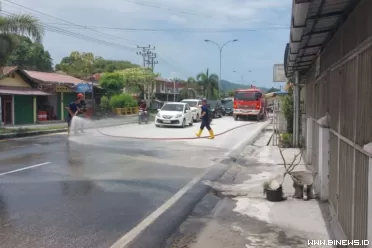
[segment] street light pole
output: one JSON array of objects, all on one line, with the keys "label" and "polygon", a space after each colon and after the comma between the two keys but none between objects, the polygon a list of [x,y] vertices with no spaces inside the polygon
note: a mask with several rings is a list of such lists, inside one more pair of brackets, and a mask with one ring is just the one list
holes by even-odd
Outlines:
[{"label": "street light pole", "polygon": [[174,98],[173,96],[173,102],[175,102],[175,93],[176,95],[175,90],[175,80],[173,80],[173,94]]},{"label": "street light pole", "polygon": [[225,46],[226,45],[231,42],[236,42],[239,40],[237,39],[233,39],[235,40],[230,40],[226,42],[221,46],[217,43],[213,41],[209,40],[204,40],[205,42],[209,42],[215,44],[219,49],[220,62],[219,75],[218,96],[219,100],[221,98],[220,95],[221,86],[222,74],[222,51]]}]

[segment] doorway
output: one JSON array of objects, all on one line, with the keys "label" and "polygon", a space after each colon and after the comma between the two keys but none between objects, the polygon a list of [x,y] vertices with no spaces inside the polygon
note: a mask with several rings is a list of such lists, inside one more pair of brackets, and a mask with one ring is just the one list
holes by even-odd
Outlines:
[{"label": "doorway", "polygon": [[8,95],[3,95],[1,96],[1,100],[2,112],[1,110],[2,116],[2,120],[5,126],[6,125],[12,125],[13,123],[13,119],[12,102],[12,96]]},{"label": "doorway", "polygon": [[11,125],[12,123],[12,102],[10,101],[4,101],[4,125]]}]

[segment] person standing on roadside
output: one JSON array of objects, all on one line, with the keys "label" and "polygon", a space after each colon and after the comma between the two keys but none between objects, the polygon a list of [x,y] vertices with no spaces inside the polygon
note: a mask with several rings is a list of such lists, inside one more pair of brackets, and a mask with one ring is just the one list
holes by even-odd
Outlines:
[{"label": "person standing on roadside", "polygon": [[[67,120],[68,126],[68,134],[70,134],[71,128],[72,119],[77,115],[80,109],[79,110],[80,104],[80,98],[76,98],[75,101],[70,103],[68,107],[66,107],[66,109],[68,112]],[[76,126],[74,126],[74,135],[76,135]]]},{"label": "person standing on roadside", "polygon": [[[80,108],[79,115],[81,118],[84,118],[87,111],[87,107],[85,99],[85,96],[81,93],[80,93],[76,96],[80,99],[79,110]],[[79,126],[80,126],[79,130],[83,133],[84,133],[84,120],[82,119],[79,122]]]},{"label": "person standing on roadside", "polygon": [[207,104],[207,100],[205,99],[202,100],[201,113],[201,123],[199,132],[197,133],[196,134],[197,137],[200,137],[203,131],[204,127],[206,127],[210,134],[209,139],[213,139],[215,138],[214,133],[210,126],[209,111]]}]

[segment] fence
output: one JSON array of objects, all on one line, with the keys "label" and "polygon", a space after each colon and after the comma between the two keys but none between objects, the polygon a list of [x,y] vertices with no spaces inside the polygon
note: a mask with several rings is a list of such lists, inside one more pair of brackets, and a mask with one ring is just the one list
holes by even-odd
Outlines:
[{"label": "fence", "polygon": [[[361,0],[355,10],[348,17],[344,23],[338,30],[328,44],[322,51],[320,57],[320,75],[315,78],[315,66],[307,72],[305,79],[305,97],[307,124],[307,135],[308,153],[307,157],[321,180],[316,182],[328,200],[335,218],[338,223],[340,233],[343,239],[355,240],[360,239],[372,239],[372,206],[368,201],[372,201],[372,179],[369,163],[371,155],[364,151],[362,147],[372,141],[372,114],[371,110],[372,102],[372,16],[368,13],[372,12],[372,0]],[[321,127],[316,120],[328,114],[330,118],[330,128]],[[326,181],[326,192],[322,187]]]},{"label": "fence", "polygon": [[354,240],[365,240],[368,236],[368,208],[369,178],[369,159],[372,155],[363,150],[363,148],[357,145],[332,129],[323,127],[315,119],[311,119],[313,125],[309,125],[308,133],[312,134],[312,149],[307,148],[311,155],[311,165],[315,174],[314,187],[316,192],[322,200],[328,200],[334,216],[339,223],[341,230],[337,230],[342,233],[340,238]]}]

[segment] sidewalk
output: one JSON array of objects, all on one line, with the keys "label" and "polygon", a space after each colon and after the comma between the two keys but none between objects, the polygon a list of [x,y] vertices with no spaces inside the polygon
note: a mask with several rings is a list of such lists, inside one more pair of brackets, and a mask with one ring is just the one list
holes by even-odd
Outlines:
[{"label": "sidewalk", "polygon": [[[55,123],[38,124],[30,125],[8,126],[0,129],[0,140],[3,139],[39,135],[52,133],[65,132],[67,131],[67,122],[57,122]],[[110,118],[93,121],[85,121],[84,125],[86,129],[98,127],[105,127],[121,125],[126,124],[136,123],[138,119],[137,120],[137,115],[133,115],[129,116],[124,116],[116,118]]]},{"label": "sidewalk", "polygon": [[[284,169],[283,162],[278,147],[266,146],[271,134],[267,132],[260,137],[252,146],[248,146],[234,162],[222,178],[216,182],[204,182],[213,189],[214,196],[210,195],[208,200],[204,199],[185,223],[181,226],[177,237],[172,237],[168,247],[177,248],[185,247],[190,248],[240,248],[263,247],[267,248],[282,247],[309,247],[308,240],[326,240],[331,239],[328,234],[328,225],[327,216],[323,216],[321,209],[327,209],[327,206],[314,199],[307,201],[292,198],[294,191],[292,179],[287,176],[283,184],[283,190],[287,200],[280,202],[270,202],[266,200],[263,191],[263,183],[267,180],[277,176],[283,175]],[[299,153],[299,149],[285,149],[283,153],[287,163],[291,162],[295,155]],[[207,213],[201,214],[213,201],[218,201],[213,210]],[[294,171],[301,171],[306,170],[304,163],[301,161]],[[326,247],[315,245],[311,247]]]}]

